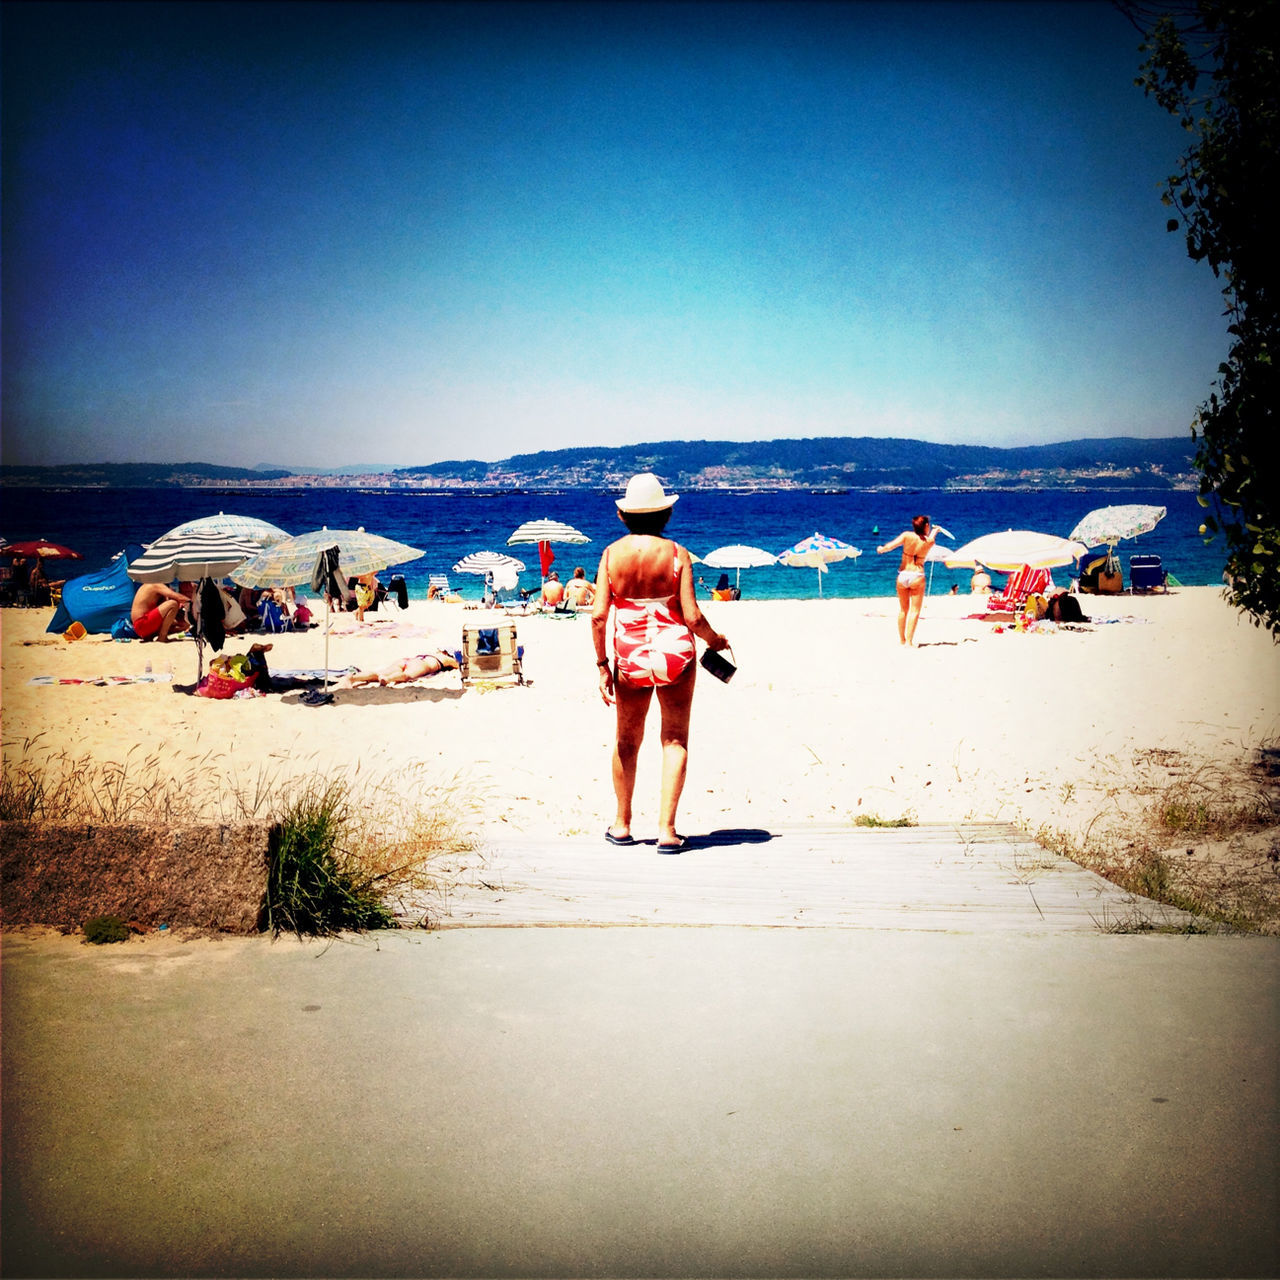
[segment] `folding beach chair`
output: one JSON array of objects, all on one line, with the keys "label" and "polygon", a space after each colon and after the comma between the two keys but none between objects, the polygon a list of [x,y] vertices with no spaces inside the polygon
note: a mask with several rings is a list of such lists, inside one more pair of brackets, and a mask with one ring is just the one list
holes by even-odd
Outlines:
[{"label": "folding beach chair", "polygon": [[463,686],[483,681],[525,683],[523,671],[523,647],[518,642],[516,627],[513,621],[495,619],[484,622],[468,622],[463,624],[463,646],[458,656]]},{"label": "folding beach chair", "polygon": [[1028,596],[1033,594],[1046,595],[1053,587],[1051,572],[1046,568],[1033,568],[1023,565],[1010,575],[1002,592],[989,596],[987,607],[991,612],[1018,611],[1024,607]]},{"label": "folding beach chair", "polygon": [[1129,556],[1130,587],[1131,593],[1167,592],[1168,576],[1162,565],[1161,556],[1153,554],[1142,554]]}]

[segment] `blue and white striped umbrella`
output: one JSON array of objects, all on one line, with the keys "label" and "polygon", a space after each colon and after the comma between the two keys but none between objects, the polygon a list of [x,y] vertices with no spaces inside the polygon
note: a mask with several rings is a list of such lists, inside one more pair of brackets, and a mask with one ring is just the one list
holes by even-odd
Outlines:
[{"label": "blue and white striped umbrella", "polygon": [[509,566],[522,573],[525,568],[524,562],[503,553],[484,550],[471,553],[453,565],[453,572],[477,574],[482,575],[505,566]]},{"label": "blue and white striped umbrella", "polygon": [[587,544],[592,540],[580,531],[566,523],[545,518],[526,522],[516,529],[507,540],[507,545],[555,542],[576,545]]},{"label": "blue and white striped umbrella", "polygon": [[238,539],[222,533],[203,533],[181,534],[170,533],[150,544],[142,555],[130,563],[127,571],[130,578],[137,582],[165,583],[173,580],[196,581],[206,577],[219,578],[229,575],[239,566],[256,555],[260,549],[256,543]]},{"label": "blue and white striped umbrella", "polygon": [[822,595],[822,573],[827,572],[827,564],[861,556],[861,550],[837,539],[816,532],[810,537],[805,539],[779,554],[777,561],[791,567],[816,567],[818,571],[818,581],[819,595]]}]

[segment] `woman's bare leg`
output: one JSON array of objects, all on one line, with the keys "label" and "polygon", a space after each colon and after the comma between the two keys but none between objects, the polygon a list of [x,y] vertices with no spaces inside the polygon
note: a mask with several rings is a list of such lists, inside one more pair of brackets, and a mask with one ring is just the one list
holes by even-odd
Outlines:
[{"label": "woman's bare leg", "polygon": [[911,590],[898,583],[896,587],[899,604],[899,609],[897,625],[901,645],[907,645],[908,641],[906,629]]},{"label": "woman's bare leg", "polygon": [[676,829],[676,813],[686,779],[688,735],[697,664],[691,662],[685,674],[672,684],[658,687],[658,699],[661,712],[662,770],[658,838],[660,843],[676,843],[679,839]]},{"label": "woman's bare leg", "polygon": [[634,688],[617,681],[615,685],[617,730],[615,750],[612,763],[612,774],[617,806],[615,818],[609,829],[614,836],[624,837],[630,834],[638,752],[643,739],[646,719],[653,690],[649,688]]},{"label": "woman's bare leg", "polygon": [[910,599],[909,612],[906,620],[905,643],[909,646],[914,645],[914,638],[925,593],[925,583],[923,579],[910,590]]}]

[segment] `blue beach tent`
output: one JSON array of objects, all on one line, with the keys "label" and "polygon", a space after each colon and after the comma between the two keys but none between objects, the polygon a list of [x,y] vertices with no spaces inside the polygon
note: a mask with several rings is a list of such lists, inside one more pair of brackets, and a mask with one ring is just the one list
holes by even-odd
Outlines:
[{"label": "blue beach tent", "polygon": [[79,621],[89,633],[109,633],[117,620],[129,618],[133,599],[138,584],[128,577],[128,565],[143,553],[142,545],[130,544],[106,567],[95,572],[66,581],[63,587],[61,600],[47,629],[51,633],[63,633],[75,621]]}]

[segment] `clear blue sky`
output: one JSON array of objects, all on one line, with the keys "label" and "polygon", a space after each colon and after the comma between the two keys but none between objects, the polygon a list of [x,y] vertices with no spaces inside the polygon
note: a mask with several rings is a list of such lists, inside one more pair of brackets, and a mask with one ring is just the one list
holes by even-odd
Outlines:
[{"label": "clear blue sky", "polygon": [[1134,85],[1140,36],[1109,4],[287,4],[5,5],[3,454],[6,462],[177,461],[314,466],[502,457],[533,449],[660,440],[871,434],[1004,446],[1108,435],[1183,435],[1227,348],[1219,284],[1166,229],[1160,190],[1186,138]]}]

